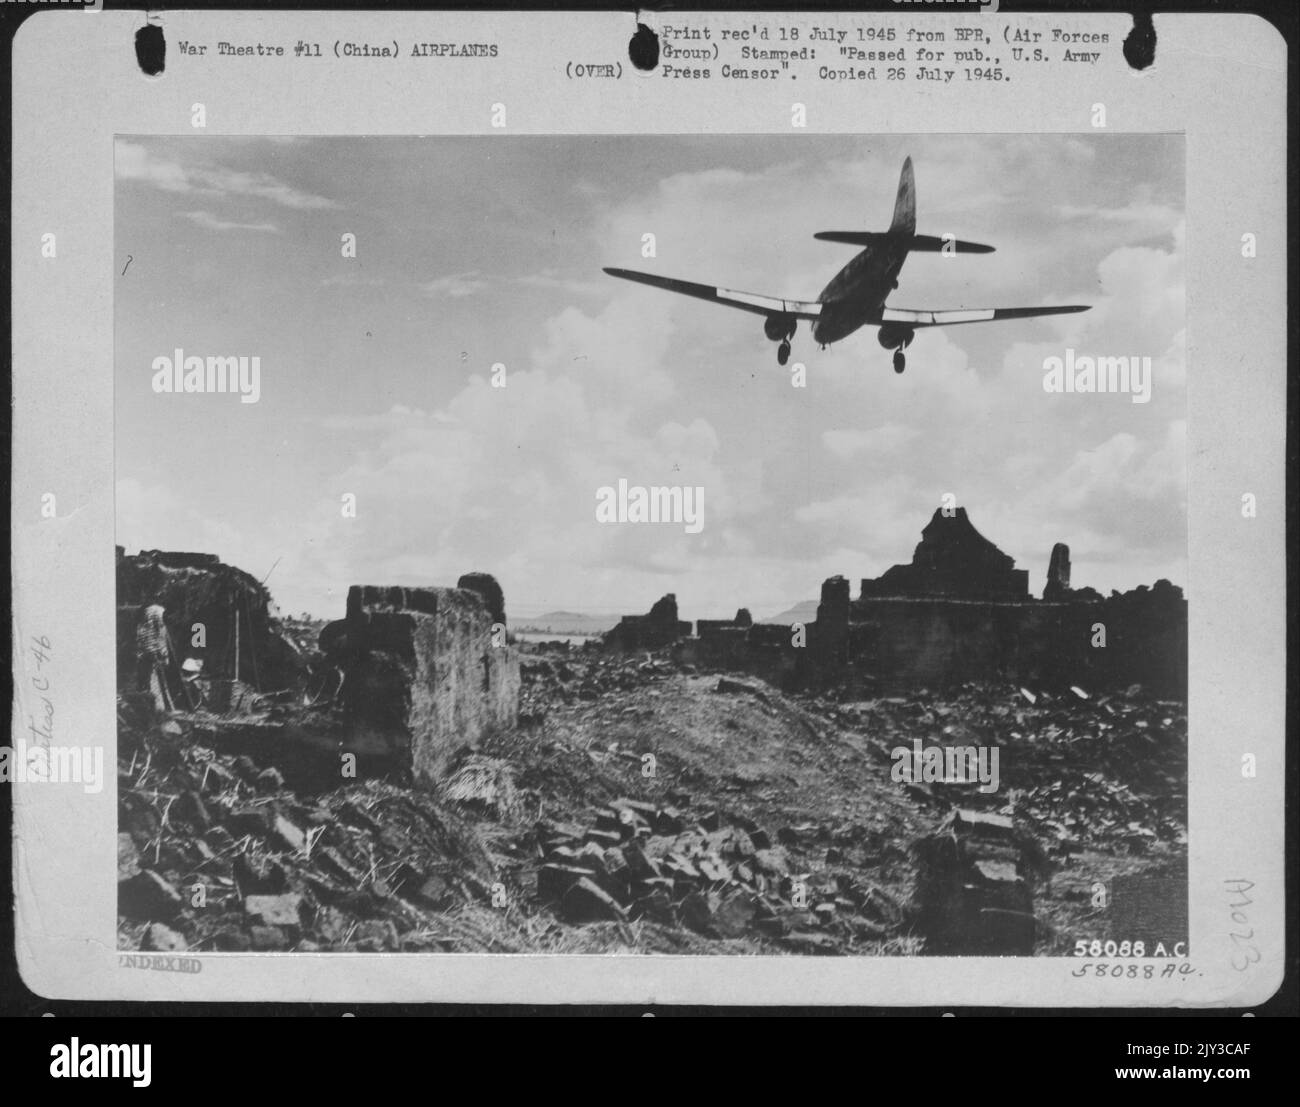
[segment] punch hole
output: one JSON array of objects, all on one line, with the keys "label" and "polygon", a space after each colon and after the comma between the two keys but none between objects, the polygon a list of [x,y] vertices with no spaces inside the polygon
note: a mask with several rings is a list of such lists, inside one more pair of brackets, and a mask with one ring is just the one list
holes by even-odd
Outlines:
[{"label": "punch hole", "polygon": [[1123,54],[1131,68],[1141,71],[1153,65],[1156,43],[1156,37],[1151,14],[1147,12],[1135,12],[1134,17],[1134,25],[1123,43]]},{"label": "punch hole", "polygon": [[151,77],[159,75],[164,71],[166,47],[164,35],[161,25],[147,24],[137,31],[135,38],[135,47],[137,63],[144,74]]},{"label": "punch hole", "polygon": [[632,63],[637,69],[648,71],[656,68],[659,58],[659,36],[643,23],[638,22],[636,32],[629,42],[629,56]]}]

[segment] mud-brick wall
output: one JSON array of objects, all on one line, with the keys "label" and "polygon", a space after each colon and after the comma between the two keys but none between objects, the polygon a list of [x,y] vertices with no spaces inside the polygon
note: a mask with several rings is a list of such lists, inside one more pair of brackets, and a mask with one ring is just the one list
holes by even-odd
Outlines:
[{"label": "mud-brick wall", "polygon": [[[860,599],[853,604],[846,660],[851,668],[900,685],[940,685],[972,681],[1011,679],[1036,684],[1078,684],[1090,689],[1141,684],[1154,694],[1182,698],[1186,696],[1186,603],[1180,598],[1132,593],[1098,602],[1059,602],[989,603],[941,599]],[[1105,644],[1095,643],[1098,627],[1105,627]]]},{"label": "mud-brick wall", "polygon": [[1037,681],[1081,679],[1091,668],[1088,628],[1093,614],[1086,605],[1033,603],[1015,604],[923,599],[866,599],[855,603],[849,641],[849,664],[881,678],[908,684],[946,684],[974,680],[1012,679]]},{"label": "mud-brick wall", "polygon": [[349,714],[394,734],[409,753],[409,766],[415,779],[428,783],[443,779],[454,751],[479,743],[492,728],[510,728],[517,722],[520,682],[518,658],[513,646],[492,641],[494,620],[480,594],[464,589],[440,588],[410,589],[355,586],[349,592],[347,610],[347,647],[350,658],[344,686]]}]

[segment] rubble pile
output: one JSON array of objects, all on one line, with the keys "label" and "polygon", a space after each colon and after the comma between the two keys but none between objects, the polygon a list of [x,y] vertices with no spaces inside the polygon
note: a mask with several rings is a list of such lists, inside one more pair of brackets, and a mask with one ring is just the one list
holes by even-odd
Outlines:
[{"label": "rubble pile", "polygon": [[662,680],[682,671],[685,667],[674,663],[669,653],[663,650],[639,655],[603,655],[592,652],[556,657],[526,655],[521,664],[521,712],[534,714],[550,703],[572,704],[576,701],[593,701],[612,692],[625,692],[653,681]]},{"label": "rubble pile", "polygon": [[777,841],[750,819],[736,818],[729,822],[716,809],[691,822],[681,808],[622,797],[599,809],[589,827],[543,818],[535,827],[541,864],[537,874],[537,896],[567,922],[648,920],[670,926],[682,926],[715,939],[766,938],[789,950],[846,952],[866,941],[878,942],[900,931],[904,917],[903,907],[886,891],[837,869],[806,870],[795,847],[830,839],[826,828],[813,824],[778,830]]},{"label": "rubble pile", "polygon": [[911,790],[945,808],[954,802],[973,808],[1000,808],[1013,801],[1017,816],[1035,824],[1039,832],[1067,852],[1084,844],[1108,844],[1139,853],[1156,844],[1186,844],[1186,704],[1151,697],[1137,684],[1122,692],[1094,696],[1078,686],[1059,694],[1005,685],[968,684],[939,701],[922,690],[914,697],[892,696],[837,704],[820,697],[812,702],[835,723],[862,729],[891,748],[919,737],[928,744],[997,746],[1000,754],[1000,788],[995,795],[984,795],[975,784],[908,785]]},{"label": "rubble pile", "polygon": [[259,766],[248,756],[230,757],[203,747],[174,722],[137,738],[135,758],[119,764],[119,923],[124,946],[149,950],[313,950],[484,949],[498,936],[459,936],[447,912],[466,903],[487,902],[500,862],[446,797],[375,781],[351,783],[308,799],[288,790],[276,768]]}]

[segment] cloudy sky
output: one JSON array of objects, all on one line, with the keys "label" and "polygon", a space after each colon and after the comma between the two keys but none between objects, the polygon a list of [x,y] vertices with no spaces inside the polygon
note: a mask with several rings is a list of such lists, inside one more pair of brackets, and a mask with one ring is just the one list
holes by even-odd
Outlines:
[{"label": "cloudy sky", "polygon": [[[268,580],[281,609],[339,618],[349,584],[451,584],[468,569],[497,575],[513,620],[560,608],[595,613],[639,612],[671,590],[685,618],[729,615],[743,603],[761,619],[816,595],[825,576],[867,577],[909,560],[922,528],[947,492],[1040,589],[1053,542],[1070,544],[1075,585],[1124,589],[1162,577],[1186,585],[1183,141],[1181,136],[984,136],[257,139],[120,137],[116,146],[116,277],[117,542],[127,547],[210,551]],[[821,352],[801,324],[791,360],[807,366],[806,388],[794,388],[756,316],[607,278],[601,266],[622,266],[788,298],[813,299],[854,248],[813,240],[816,230],[886,230],[904,156],[915,160],[919,232],[993,243],[992,256],[912,255],[889,303],[913,309],[1089,303],[1087,314],[919,331],[900,377],[869,327]],[[152,360],[180,346],[187,354],[260,356],[262,397],[154,394]],[[1081,355],[1151,357],[1153,396],[1045,394],[1043,360],[1069,348]],[[704,529],[596,522],[597,489],[618,483],[703,487]],[[342,257],[341,235],[356,235],[356,258]],[[493,364],[506,366],[505,388],[491,387]],[[642,258],[643,234],[655,235],[656,257]],[[343,495],[356,496],[356,518],[343,517]]]}]

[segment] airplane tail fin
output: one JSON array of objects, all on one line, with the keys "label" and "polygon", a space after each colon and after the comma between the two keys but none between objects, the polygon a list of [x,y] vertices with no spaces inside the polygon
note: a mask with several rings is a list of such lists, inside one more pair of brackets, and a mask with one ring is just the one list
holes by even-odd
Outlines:
[{"label": "airplane tail fin", "polygon": [[916,226],[916,193],[912,162],[909,155],[903,164],[890,233],[914,235]]}]

